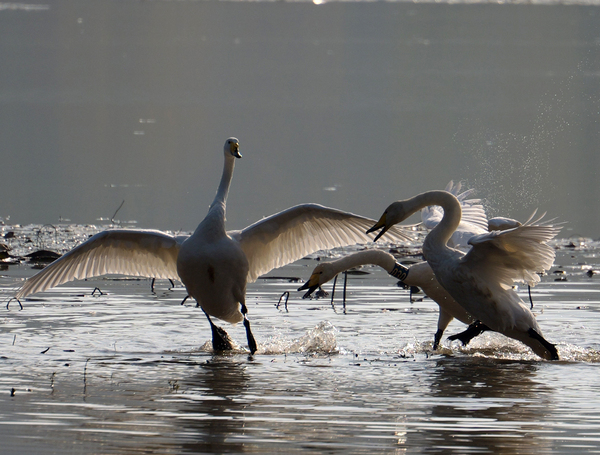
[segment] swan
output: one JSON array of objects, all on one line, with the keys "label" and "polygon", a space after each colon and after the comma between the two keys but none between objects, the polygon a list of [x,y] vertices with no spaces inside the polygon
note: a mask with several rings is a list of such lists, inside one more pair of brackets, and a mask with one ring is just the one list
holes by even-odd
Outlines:
[{"label": "swan", "polygon": [[[397,262],[392,254],[378,249],[370,249],[354,253],[333,261],[321,263],[315,267],[309,279],[298,291],[309,290],[305,296],[310,295],[323,284],[329,281],[342,272],[350,268],[368,264],[373,264],[382,268],[392,276],[400,280],[407,285],[420,287],[425,293],[439,305],[439,313],[437,329],[432,349],[436,350],[445,330],[454,317],[466,324],[470,325],[476,322],[474,318],[458,304],[438,282],[431,268],[427,262],[419,262],[408,268]],[[480,332],[486,328],[479,326]]]},{"label": "swan", "polygon": [[[448,247],[464,250],[469,250],[468,240],[475,235],[484,234],[488,232],[489,222],[483,206],[478,199],[466,199],[476,191],[473,189],[469,189],[461,193],[462,186],[461,182],[454,183],[452,179],[444,189],[457,197],[461,205],[462,211],[462,216],[459,224],[448,241]],[[443,210],[438,206],[427,206],[421,209],[421,224],[428,230],[432,230],[443,218]]]},{"label": "swan", "polygon": [[378,239],[392,226],[401,222],[422,208],[432,205],[442,206],[444,213],[442,220],[426,237],[423,244],[423,254],[433,270],[438,281],[467,312],[493,330],[520,341],[527,345],[539,356],[545,359],[558,360],[557,348],[544,338],[534,315],[524,304],[512,287],[514,281],[522,281],[532,286],[540,281],[538,273],[549,269],[554,262],[555,251],[546,243],[558,234],[561,228],[550,224],[536,225],[530,220],[523,225],[507,230],[491,232],[473,237],[469,241],[471,248],[468,254],[447,246],[448,240],[461,221],[461,205],[456,196],[446,191],[429,191],[408,199],[392,203],[384,212],[377,223],[369,229],[367,234],[381,229],[374,239]]},{"label": "swan", "polygon": [[[27,280],[15,296],[17,300],[76,279],[83,279],[109,274],[120,274],[181,281],[187,290],[204,312],[211,326],[213,350],[233,349],[227,333],[212,322],[211,316],[233,324],[243,321],[251,354],[257,352],[257,345],[250,328],[245,300],[246,285],[274,268],[280,267],[319,250],[373,241],[364,232],[375,220],[316,204],[300,204],[265,218],[241,230],[225,231],[226,203],[236,159],[241,158],[239,140],[231,136],[224,144],[224,166],[218,190],[206,216],[191,236],[173,236],[157,230],[141,230],[117,229],[100,232],[67,253]],[[410,238],[398,229],[393,234],[397,242]]]}]

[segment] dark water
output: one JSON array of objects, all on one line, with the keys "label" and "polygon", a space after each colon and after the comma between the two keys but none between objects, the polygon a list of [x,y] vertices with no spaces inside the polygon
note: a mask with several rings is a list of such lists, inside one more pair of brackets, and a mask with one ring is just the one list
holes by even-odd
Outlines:
[{"label": "dark water", "polygon": [[600,230],[598,204],[600,69],[600,9],[592,4],[498,4],[386,2],[334,2],[318,5],[306,2],[127,1],[54,0],[35,8],[0,9],[0,140],[1,192],[0,217],[14,223],[56,223],[60,218],[83,224],[110,218],[124,199],[118,219],[138,222],[139,227],[193,230],[214,196],[222,163],[221,147],[226,137],[238,136],[244,158],[238,163],[229,200],[228,227],[236,229],[297,203],[316,202],[376,218],[391,201],[432,189],[444,188],[449,180],[465,180],[489,201],[490,214],[526,219],[536,207],[568,223],[564,232],[598,238]]},{"label": "dark water", "polygon": [[[261,279],[249,286],[248,305],[260,352],[251,359],[246,355],[244,327],[224,326],[241,347],[231,355],[213,356],[209,342],[210,330],[204,317],[189,301],[182,307],[183,289],[160,280],[152,294],[149,280],[110,278],[71,283],[27,299],[22,311],[14,301],[0,312],[0,437],[3,453],[79,453],[92,454],[157,453],[567,453],[597,453],[600,449],[600,389],[597,378],[600,355],[600,276],[586,272],[600,269],[600,249],[597,242],[573,243],[557,241],[557,263],[532,291],[535,312],[546,337],[558,346],[560,362],[539,361],[525,346],[496,334],[483,334],[466,349],[446,342],[440,351],[432,353],[431,344],[437,321],[436,305],[427,299],[410,303],[408,292],[397,287],[394,280],[378,268],[367,268],[369,275],[349,276],[346,314],[338,287],[334,312],[328,300],[302,300],[297,284],[283,278]],[[13,252],[21,254],[42,244],[57,247],[65,239],[64,228],[75,238],[95,230],[71,225],[36,237],[40,225],[14,229],[19,235],[12,240]],[[0,300],[6,303],[23,278],[34,273],[28,264],[10,265],[0,272]],[[307,278],[317,262],[311,257],[272,272],[270,277]],[[291,293],[287,311],[275,306],[284,290]],[[446,333],[462,331],[462,325],[453,321]]]}]

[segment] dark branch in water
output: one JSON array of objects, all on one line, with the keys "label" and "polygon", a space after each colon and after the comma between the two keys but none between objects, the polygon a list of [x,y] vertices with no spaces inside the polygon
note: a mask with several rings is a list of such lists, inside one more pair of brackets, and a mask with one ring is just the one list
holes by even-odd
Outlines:
[{"label": "dark branch in water", "polygon": [[58,243],[58,232],[57,227],[51,224],[46,224],[37,230],[37,244],[38,248],[45,248],[45,244],[41,241],[41,237],[43,233],[43,230],[47,227],[54,229],[54,234],[55,238],[53,242]]},{"label": "dark branch in water", "polygon": [[88,358],[85,363],[84,367],[83,376],[84,387],[83,389],[84,401],[85,399],[86,392],[87,386],[87,377],[86,379],[87,371],[87,365],[90,359],[91,358]]},{"label": "dark branch in water", "polygon": [[[151,283],[151,293],[155,294],[155,290],[154,287],[156,278],[152,278]],[[175,284],[172,279],[169,278],[168,281],[170,282],[171,286],[172,287],[168,289],[172,289],[175,288]]]},{"label": "dark branch in water", "polygon": [[278,310],[281,303],[284,296],[285,296],[285,300],[284,305],[286,312],[290,312],[288,311],[288,307],[287,305],[290,294],[289,291],[285,291],[280,297],[278,303],[275,305]]},{"label": "dark branch in water", "polygon": [[331,303],[332,309],[333,309],[335,313],[336,311],[334,303],[335,289],[335,288],[337,281],[338,276],[337,274],[334,278],[331,295]]},{"label": "dark branch in water", "polygon": [[23,306],[19,299],[15,298],[17,297],[12,297],[7,303],[6,309],[8,310],[9,308],[10,303],[12,300],[16,300],[19,304],[20,306],[20,310],[24,309],[23,308]]},{"label": "dark branch in water", "polygon": [[99,294],[100,295],[107,295],[107,294],[102,292],[98,287],[95,287],[91,294],[93,297],[95,294],[97,290]]},{"label": "dark branch in water", "polygon": [[114,219],[118,212],[122,207],[123,206],[125,201],[123,200],[122,202],[115,212],[111,218],[111,223],[114,224],[116,224],[115,223]]}]

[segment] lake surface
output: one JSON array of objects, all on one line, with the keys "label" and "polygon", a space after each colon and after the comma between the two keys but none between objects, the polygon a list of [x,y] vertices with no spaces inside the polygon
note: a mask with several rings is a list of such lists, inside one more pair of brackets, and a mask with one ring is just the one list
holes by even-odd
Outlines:
[{"label": "lake surface", "polygon": [[81,224],[98,224],[97,218],[109,219],[124,200],[118,219],[146,228],[194,230],[213,197],[222,166],[222,145],[229,135],[239,138],[243,157],[237,165],[228,204],[228,229],[240,229],[259,219],[299,203],[315,202],[375,218],[392,201],[432,189],[443,189],[450,180],[465,181],[486,199],[490,214],[526,219],[536,207],[569,223],[564,232],[595,238],[600,237],[599,184],[600,40],[600,8],[589,0],[553,4],[552,0],[512,4],[449,1],[430,2],[285,2],[85,0],[36,1],[40,8],[24,8],[22,3],[0,3],[0,164],[3,170],[0,189],[0,217],[12,224],[55,223],[62,219]]},{"label": "lake surface", "polygon": [[[430,351],[437,320],[437,306],[427,298],[410,303],[408,291],[395,286],[397,281],[378,268],[368,267],[366,275],[348,275],[346,312],[342,305],[340,279],[333,308],[329,299],[302,300],[295,278],[306,280],[317,263],[315,255],[274,271],[249,286],[247,299],[252,327],[260,346],[257,355],[248,357],[243,326],[222,325],[241,347],[231,355],[214,355],[210,347],[210,328],[201,311],[188,301],[180,305],[186,293],[179,285],[171,290],[169,281],[157,281],[152,293],[150,280],[115,277],[70,283],[24,300],[22,311],[14,300],[0,309],[0,431],[3,454],[262,453],[543,453],[600,453],[600,386],[598,382],[600,355],[600,274],[600,243],[587,239],[562,239],[556,242],[556,264],[532,291],[535,312],[546,338],[557,345],[561,361],[542,361],[521,344],[496,334],[484,333],[465,348],[445,341],[439,352]],[[8,242],[19,255],[44,247],[64,251],[98,229],[91,226],[57,226],[57,230],[39,226],[0,227],[1,233],[16,232]],[[4,266],[0,274],[0,300],[5,305],[25,277],[34,274],[30,264]],[[284,291],[289,291],[288,311],[276,305]],[[461,331],[464,326],[454,320],[445,335]],[[523,299],[527,301],[527,289],[521,289]]]}]

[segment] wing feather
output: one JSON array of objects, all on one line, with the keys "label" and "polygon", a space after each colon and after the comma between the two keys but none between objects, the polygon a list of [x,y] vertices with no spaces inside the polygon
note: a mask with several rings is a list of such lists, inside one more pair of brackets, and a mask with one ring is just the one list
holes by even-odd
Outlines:
[{"label": "wing feather", "polygon": [[73,280],[89,278],[109,274],[120,274],[167,279],[179,279],[177,272],[176,263],[181,239],[158,231],[150,230],[106,230],[95,235],[85,242],[73,249],[32,277],[27,280],[22,288],[16,293],[16,298],[23,298],[31,294],[45,290]]},{"label": "wing feather", "polygon": [[[238,240],[249,261],[248,281],[253,282],[260,276],[275,268],[280,267],[320,250],[362,243],[372,242],[372,238],[365,233],[376,221],[365,217],[315,204],[302,204],[288,209],[263,219],[243,230],[230,233],[233,238]],[[389,229],[389,242],[402,242],[412,239],[399,228]]]},{"label": "wing feather", "polygon": [[525,224],[515,228],[502,231],[496,231],[473,237],[468,242],[473,247],[460,261],[472,268],[477,268],[478,272],[500,281],[504,288],[510,288],[515,281],[525,282],[532,286],[540,281],[539,273],[546,271],[553,265],[555,257],[555,249],[546,243],[559,233],[561,226],[543,223],[538,225]]}]

